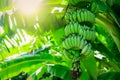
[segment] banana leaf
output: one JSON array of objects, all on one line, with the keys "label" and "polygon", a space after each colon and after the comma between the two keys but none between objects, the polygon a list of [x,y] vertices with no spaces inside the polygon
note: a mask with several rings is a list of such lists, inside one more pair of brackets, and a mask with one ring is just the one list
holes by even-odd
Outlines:
[{"label": "banana leaf", "polygon": [[9,10],[13,8],[13,0],[0,0],[0,11],[4,11]]},{"label": "banana leaf", "polygon": [[70,69],[68,67],[61,65],[55,64],[57,65],[51,66],[52,65],[48,66],[48,72],[51,73],[52,76],[55,76],[60,78],[64,80],[72,80],[71,73],[70,74]]},{"label": "banana leaf", "polygon": [[47,69],[45,68],[47,68],[46,64],[42,64],[38,69],[31,74],[30,75],[27,79],[28,80],[32,80],[30,79],[34,80],[37,80],[43,77],[44,73],[48,72],[47,71]]},{"label": "banana leaf", "polygon": [[27,72],[31,70],[30,66],[31,67],[34,65],[44,62],[48,62],[55,63],[54,60],[53,56],[52,56],[49,54],[42,54],[40,55],[27,55],[16,58],[15,59],[7,60],[3,62],[2,62],[0,66],[1,66],[0,75],[1,80],[5,80],[5,79],[9,78],[18,74],[22,71]]}]

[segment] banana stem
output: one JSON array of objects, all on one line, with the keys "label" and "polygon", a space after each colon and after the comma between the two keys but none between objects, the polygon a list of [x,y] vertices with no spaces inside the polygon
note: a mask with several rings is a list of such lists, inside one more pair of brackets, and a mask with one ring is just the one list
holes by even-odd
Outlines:
[{"label": "banana stem", "polygon": [[97,15],[95,21],[96,19],[96,24],[101,25],[99,26],[103,27],[104,31],[105,30],[111,35],[117,46],[120,53],[120,37],[119,33],[120,35],[119,30],[116,26],[115,23],[112,22],[115,22],[110,20],[103,14],[100,13]]}]

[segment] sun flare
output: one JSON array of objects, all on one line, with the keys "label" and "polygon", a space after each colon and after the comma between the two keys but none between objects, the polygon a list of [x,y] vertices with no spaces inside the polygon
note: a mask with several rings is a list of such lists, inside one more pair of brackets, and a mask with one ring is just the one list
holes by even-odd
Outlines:
[{"label": "sun flare", "polygon": [[18,0],[16,6],[17,9],[22,13],[27,15],[34,14],[36,11],[37,13],[37,11],[42,0]]}]

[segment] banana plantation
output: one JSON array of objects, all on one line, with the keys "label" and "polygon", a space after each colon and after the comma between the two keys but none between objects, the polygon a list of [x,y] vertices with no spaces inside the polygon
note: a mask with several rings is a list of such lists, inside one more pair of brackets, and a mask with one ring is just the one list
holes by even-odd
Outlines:
[{"label": "banana plantation", "polygon": [[120,0],[0,0],[0,80],[120,80]]}]

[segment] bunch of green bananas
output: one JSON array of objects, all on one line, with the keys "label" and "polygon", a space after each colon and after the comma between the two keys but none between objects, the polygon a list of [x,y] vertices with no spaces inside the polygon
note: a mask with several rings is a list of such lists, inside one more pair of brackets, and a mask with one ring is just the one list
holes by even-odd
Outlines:
[{"label": "bunch of green bananas", "polygon": [[91,2],[93,0],[68,0],[69,4],[74,5],[78,4],[76,3],[85,2]]},{"label": "bunch of green bananas", "polygon": [[75,50],[81,50],[81,53],[79,54],[83,55],[87,55],[88,56],[92,54],[90,54],[93,50],[91,48],[91,44],[88,44],[84,37],[79,35],[71,34],[73,35],[69,35],[63,42],[63,47],[68,50],[70,49]]},{"label": "bunch of green bananas", "polygon": [[83,22],[88,22],[93,24],[95,21],[95,15],[90,11],[86,9],[80,9],[79,11],[78,9],[77,15],[77,19],[80,23]]},{"label": "bunch of green bananas", "polygon": [[94,41],[96,37],[95,38],[95,33],[94,29],[92,30],[90,29],[93,29],[85,25],[81,25],[77,22],[69,22],[71,23],[67,24],[64,30],[65,30],[65,35],[68,36],[71,34],[78,34],[82,36],[87,40],[92,41]]},{"label": "bunch of green bananas", "polygon": [[83,37],[78,35],[72,34],[73,35],[69,35],[63,42],[63,46],[65,49],[69,49],[78,50],[83,49],[83,48],[87,43],[87,42]]},{"label": "bunch of green bananas", "polygon": [[73,11],[74,10],[69,10],[72,12],[67,12],[65,16],[65,20],[68,24],[70,21],[76,21],[74,22],[78,21],[80,23],[84,22],[88,22],[92,24],[95,22],[95,15],[93,13],[86,9],[81,9],[75,12],[75,10]]},{"label": "bunch of green bananas", "polygon": [[[94,14],[96,11],[97,10],[93,7],[97,5],[94,3],[90,3],[92,0],[69,0],[69,4],[76,5],[77,3],[81,3],[80,4],[87,2],[91,4],[90,5],[91,9],[85,8],[81,7],[83,8],[78,8],[74,6],[74,7],[68,9],[65,15],[65,21],[67,22],[66,26],[64,30],[65,32],[65,36],[66,36],[62,44],[64,49],[68,51],[68,52],[67,52],[65,52],[69,54],[70,53],[72,52],[69,52],[70,50],[74,50],[79,52],[78,54],[88,56],[86,57],[93,55],[92,53],[94,53],[92,49],[91,49],[92,47],[90,43],[90,42],[95,40],[96,37],[95,32],[94,26],[93,26],[95,22],[95,15],[91,12],[95,11]],[[76,54],[75,52],[71,54],[73,55],[72,56],[74,56],[74,54]],[[86,7],[89,5],[85,5]]]},{"label": "bunch of green bananas", "polygon": [[[78,78],[79,78],[81,74],[80,65],[80,59],[83,58],[88,58],[94,55],[94,52],[92,48],[91,42],[95,40],[96,37],[95,32],[94,26],[95,20],[95,16],[96,15],[92,14],[97,12],[97,9],[94,9],[99,7],[94,3],[92,3],[92,0],[68,0],[68,2],[70,5],[68,8],[68,9],[65,15],[66,26],[64,30],[65,34],[65,38],[62,43],[64,49],[63,52],[64,53],[71,59],[72,59],[73,63],[72,64],[72,76],[73,80],[78,80]],[[72,9],[71,7],[72,5]]]},{"label": "bunch of green bananas", "polygon": [[[72,9],[68,9],[65,15],[65,18],[64,18],[66,22],[67,23],[68,23],[73,20],[72,16],[70,16],[76,12],[75,8],[70,8]],[[76,17],[77,17],[77,16],[76,15]]]}]

